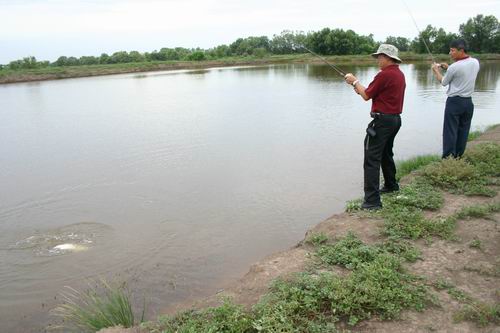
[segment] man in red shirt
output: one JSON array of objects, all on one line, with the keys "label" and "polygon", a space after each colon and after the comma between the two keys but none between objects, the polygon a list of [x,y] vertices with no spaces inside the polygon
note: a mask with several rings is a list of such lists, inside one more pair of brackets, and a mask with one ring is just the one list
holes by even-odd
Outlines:
[{"label": "man in red shirt", "polygon": [[[380,71],[366,89],[351,72],[345,76],[346,83],[353,85],[354,89],[365,101],[372,99],[372,105],[370,114],[373,119],[368,126],[365,140],[364,163],[364,201],[362,205],[362,209],[380,209],[382,206],[380,198],[380,193],[399,191],[399,186],[396,180],[396,168],[393,158],[393,145],[395,137],[401,126],[401,120],[400,116],[403,107],[405,87],[406,87],[405,78],[398,65],[402,61],[398,56],[398,49],[391,44],[381,44],[376,53],[372,54],[377,60]],[[380,181],[380,166],[384,177],[384,186],[379,191]]]}]

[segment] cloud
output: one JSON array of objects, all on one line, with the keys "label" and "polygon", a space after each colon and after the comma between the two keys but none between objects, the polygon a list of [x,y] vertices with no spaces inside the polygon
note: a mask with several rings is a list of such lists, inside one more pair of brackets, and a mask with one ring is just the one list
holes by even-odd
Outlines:
[{"label": "cloud", "polygon": [[[0,0],[0,11],[2,15],[0,22],[0,44],[3,50],[0,54],[0,63],[30,54],[51,59],[63,54],[75,56],[100,53],[103,45],[128,50],[135,49],[147,51],[165,46],[208,47],[229,43],[240,37],[263,35],[271,37],[286,29],[307,31],[318,30],[325,27],[351,29],[361,34],[372,34],[380,41],[389,35],[415,38],[417,32],[401,0],[388,0],[383,3],[369,0],[312,0],[308,1],[262,0],[246,1],[224,0],[99,0],[32,0],[10,1]],[[456,33],[460,24],[476,14],[470,8],[471,1],[461,0],[445,0],[437,2],[433,0],[407,1],[420,28],[424,28],[428,24]],[[499,12],[500,1],[484,0],[474,0],[474,9],[479,13],[494,14]],[[69,51],[56,54],[50,50],[65,50]],[[10,48],[4,52],[6,44]],[[79,44],[88,43],[85,47]]]}]

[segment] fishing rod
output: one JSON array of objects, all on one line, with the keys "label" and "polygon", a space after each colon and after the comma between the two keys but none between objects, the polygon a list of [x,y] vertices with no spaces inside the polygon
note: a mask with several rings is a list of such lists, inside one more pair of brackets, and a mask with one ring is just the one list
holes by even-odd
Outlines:
[{"label": "fishing rod", "polygon": [[403,0],[401,0],[405,6],[409,14],[412,19],[415,26],[419,34],[419,35],[425,46],[427,51],[430,56],[433,63],[437,63],[436,62],[432,53],[431,52],[429,47],[423,36],[411,11],[409,7],[405,1]]},{"label": "fishing rod", "polygon": [[346,74],[345,72],[335,65],[334,65],[326,60],[325,58],[310,50],[306,47],[303,45],[297,45],[301,48],[302,48],[308,52],[322,60],[322,61],[333,69],[340,75],[344,78],[345,78]]}]

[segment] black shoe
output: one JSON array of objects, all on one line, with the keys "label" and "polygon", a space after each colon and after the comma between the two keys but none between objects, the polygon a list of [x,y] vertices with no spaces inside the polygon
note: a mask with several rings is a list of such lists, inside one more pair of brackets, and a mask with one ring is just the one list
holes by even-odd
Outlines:
[{"label": "black shoe", "polygon": [[361,209],[368,210],[378,210],[382,208],[382,204],[381,203],[373,204],[364,202],[361,206]]},{"label": "black shoe", "polygon": [[379,190],[380,193],[383,194],[395,192],[399,191],[399,185],[398,187],[390,188],[384,186],[384,187]]}]

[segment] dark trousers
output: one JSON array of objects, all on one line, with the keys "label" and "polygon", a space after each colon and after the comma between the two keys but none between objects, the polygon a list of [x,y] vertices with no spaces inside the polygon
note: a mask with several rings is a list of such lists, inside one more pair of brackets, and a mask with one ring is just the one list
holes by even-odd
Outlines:
[{"label": "dark trousers", "polygon": [[364,202],[368,204],[380,205],[380,195],[379,191],[380,181],[380,168],[382,168],[385,183],[385,187],[393,189],[398,187],[396,179],[396,167],[393,158],[393,145],[395,137],[401,126],[401,120],[400,116],[386,115],[381,115],[373,121],[373,127],[376,133],[374,137],[367,135],[365,139],[364,168],[364,191],[365,193]]},{"label": "dark trousers", "polygon": [[465,150],[472,119],[473,115],[474,106],[470,97],[466,98],[457,96],[452,97],[447,97],[444,117],[443,136],[443,150],[442,159],[451,156],[456,158],[462,156]]}]

